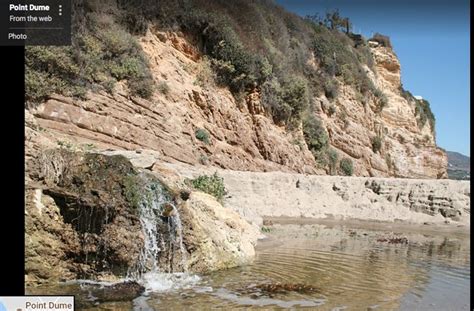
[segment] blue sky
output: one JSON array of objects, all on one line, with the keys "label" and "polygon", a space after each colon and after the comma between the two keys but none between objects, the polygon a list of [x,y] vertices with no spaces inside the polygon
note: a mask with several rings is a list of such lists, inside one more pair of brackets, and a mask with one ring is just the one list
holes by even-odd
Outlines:
[{"label": "blue sky", "polygon": [[401,0],[397,1],[365,0],[279,0],[275,1],[290,11],[303,16],[318,13],[323,16],[326,11],[338,8],[341,15],[349,17],[354,26],[354,32],[360,32],[366,37],[370,37],[375,31],[389,36],[401,64],[403,86],[414,95],[419,95],[428,100],[436,119],[437,144],[444,149],[470,155],[470,59],[469,0],[451,0],[447,1],[425,0]]}]

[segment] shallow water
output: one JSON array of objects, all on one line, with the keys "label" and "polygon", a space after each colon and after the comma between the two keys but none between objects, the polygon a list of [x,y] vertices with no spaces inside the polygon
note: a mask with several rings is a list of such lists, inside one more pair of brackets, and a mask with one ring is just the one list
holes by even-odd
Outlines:
[{"label": "shallow water", "polygon": [[[77,297],[81,310],[198,310],[214,308],[231,309],[276,309],[357,310],[469,310],[470,290],[470,239],[468,234],[428,233],[417,233],[403,234],[399,232],[363,229],[337,225],[306,224],[302,225],[287,224],[271,226],[266,238],[258,243],[256,261],[251,265],[199,276],[176,275],[172,276],[148,275],[146,282],[149,289],[146,294],[132,301],[101,303],[94,299],[94,292],[84,284],[65,284],[58,286],[29,289],[29,293],[81,293],[81,297]],[[398,242],[404,237],[408,239],[407,243],[388,243],[388,238],[398,238]]]}]

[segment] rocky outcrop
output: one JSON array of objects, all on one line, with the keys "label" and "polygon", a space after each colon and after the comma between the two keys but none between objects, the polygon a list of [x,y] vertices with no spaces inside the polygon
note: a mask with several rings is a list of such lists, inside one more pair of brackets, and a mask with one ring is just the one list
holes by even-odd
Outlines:
[{"label": "rocky outcrop", "polygon": [[470,226],[470,185],[468,181],[414,179],[326,176],[316,176],[275,172],[257,173],[189,166],[182,164],[156,164],[152,169],[163,172],[168,171],[167,175],[185,178],[192,178],[198,175],[218,173],[223,179],[228,192],[223,205],[236,211],[245,219],[257,225],[262,225],[262,217],[280,217],[353,219],[394,222],[399,221],[418,224],[429,223],[450,223]]},{"label": "rocky outcrop", "polygon": [[[371,52],[374,58],[374,70],[366,67],[367,72],[372,81],[382,92],[387,99],[387,103],[380,113],[378,106],[378,100],[367,98],[364,105],[358,98],[357,92],[350,85],[341,85],[342,90],[334,106],[336,112],[331,116],[325,113],[325,109],[320,110],[319,115],[324,121],[329,133],[331,145],[344,157],[351,158],[354,164],[354,175],[363,176],[381,177],[388,176],[412,178],[446,178],[447,158],[445,152],[438,148],[435,143],[435,130],[428,121],[420,129],[417,119],[414,100],[409,100],[402,96],[400,63],[392,49],[376,44],[371,46]],[[380,151],[374,152],[371,141],[378,136],[382,142]],[[320,102],[321,106],[330,105],[324,98]]]},{"label": "rocky outcrop", "polygon": [[136,173],[131,164],[122,156],[111,157],[88,154],[77,154],[61,150],[47,151],[34,161],[29,163],[31,170],[31,182],[27,183],[26,226],[26,248],[28,252],[25,259],[28,283],[36,283],[44,280],[55,281],[80,278],[91,278],[100,279],[111,275],[125,275],[130,267],[136,264],[143,245],[143,237],[138,214],[128,201],[124,193],[127,189],[130,176]]},{"label": "rocky outcrop", "polygon": [[[88,93],[85,101],[52,94],[47,101],[28,112],[27,128],[37,141],[47,138],[53,145],[66,142],[75,145],[87,145],[102,149],[148,149],[154,151],[163,161],[175,161],[196,165],[202,163],[233,170],[294,172],[312,174],[328,174],[319,167],[304,141],[301,129],[288,130],[275,124],[260,100],[259,89],[254,89],[243,99],[236,99],[228,89],[216,86],[211,77],[206,77],[206,60],[200,56],[198,51],[181,33],[163,32],[151,28],[139,41],[149,61],[156,85],[166,85],[166,91],[156,91],[149,101],[132,96],[124,83],[118,83],[112,95],[101,91]],[[366,68],[368,75],[387,97],[388,102],[381,112],[377,112],[377,99],[367,97],[365,106],[351,85],[340,85],[340,94],[335,103],[331,103],[323,96],[315,101],[316,107],[334,105],[335,115],[326,114],[327,109],[316,109],[328,132],[330,145],[338,151],[341,157],[351,158],[354,163],[354,174],[360,176],[388,176],[422,178],[445,178],[447,162],[446,154],[435,146],[434,130],[428,122],[420,129],[417,124],[414,103],[406,100],[400,93],[400,64],[392,50],[381,46],[370,48],[375,60],[375,69]],[[202,129],[209,133],[209,144],[194,137],[197,129]],[[376,136],[381,138],[382,144],[380,151],[374,152],[371,141]],[[37,131],[31,131],[32,124],[36,124]]]},{"label": "rocky outcrop", "polygon": [[222,206],[215,198],[207,194],[199,192],[191,192],[189,198],[181,208],[181,214],[183,218],[183,235],[187,249],[191,254],[188,263],[190,269],[200,273],[229,268],[250,263],[253,259],[255,254],[254,245],[256,238],[260,235],[258,227],[252,226],[240,217],[238,213]]},{"label": "rocky outcrop", "polygon": [[[25,268],[27,285],[76,279],[115,280],[128,276],[136,278],[153,268],[155,261],[161,272],[175,272],[183,271],[206,272],[233,267],[252,261],[255,254],[254,245],[259,235],[258,229],[250,225],[235,212],[223,206],[209,195],[191,191],[185,196],[176,188],[169,188],[160,181],[161,175],[134,167],[123,154],[107,155],[96,153],[74,152],[62,149],[42,150],[40,155],[27,161],[28,171],[26,201],[26,228],[25,237],[26,245]],[[147,167],[152,153],[143,150],[143,153],[123,153],[137,163]]]}]

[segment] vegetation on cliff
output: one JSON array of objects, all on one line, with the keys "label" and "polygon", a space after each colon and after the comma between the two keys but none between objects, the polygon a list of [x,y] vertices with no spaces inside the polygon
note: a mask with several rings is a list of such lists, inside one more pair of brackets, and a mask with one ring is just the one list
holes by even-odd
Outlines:
[{"label": "vegetation on cliff", "polygon": [[417,118],[417,124],[419,128],[423,128],[428,121],[430,126],[434,131],[435,125],[436,120],[434,115],[431,110],[430,104],[427,100],[423,99],[418,99],[413,96],[412,93],[402,87],[401,86],[400,91],[402,95],[406,100],[415,105],[415,114]]},{"label": "vegetation on cliff", "polygon": [[[27,105],[43,102],[50,94],[57,93],[69,96],[83,97],[87,90],[112,92],[116,83],[123,80],[129,88],[131,95],[150,98],[154,91],[167,95],[171,90],[165,81],[154,82],[147,62],[136,39],[149,29],[162,31],[181,32],[201,53],[206,73],[198,74],[196,84],[216,83],[229,88],[239,102],[249,93],[258,91],[262,105],[275,124],[285,127],[288,132],[302,130],[306,144],[318,163],[327,170],[333,171],[330,166],[329,138],[324,122],[316,116],[321,109],[328,117],[341,119],[346,130],[347,113],[340,95],[342,87],[351,86],[355,93],[354,98],[364,106],[380,114],[388,103],[387,97],[374,84],[367,73],[374,68],[374,60],[366,38],[351,32],[350,19],[339,15],[338,11],[328,12],[324,20],[316,16],[302,18],[286,11],[270,0],[250,1],[197,0],[167,1],[145,0],[120,1],[74,0],[73,35],[71,47],[28,47],[26,53],[26,75]],[[434,117],[426,100],[415,100],[411,94],[400,91],[414,103],[417,122],[421,129],[428,121],[434,130]],[[390,49],[391,45],[388,37],[377,33],[370,39]],[[206,144],[210,143],[209,133],[199,129],[195,133],[195,137]],[[330,105],[320,106],[318,100],[324,94]],[[374,152],[381,148],[374,146]]]},{"label": "vegetation on cliff", "polygon": [[103,89],[110,92],[116,82],[126,80],[132,94],[146,98],[152,95],[154,87],[147,62],[136,39],[121,22],[124,12],[112,8],[102,9],[93,5],[93,1],[75,1],[72,36],[72,45],[63,47],[50,47],[40,46],[28,47],[25,54],[26,64],[25,80],[26,96],[27,103],[31,105],[43,101],[50,95],[54,93],[63,94],[68,96],[83,97],[88,89],[97,90]]},{"label": "vegetation on cliff", "polygon": [[225,188],[224,182],[223,178],[219,176],[217,172],[212,175],[208,176],[206,175],[202,175],[190,180],[186,180],[186,184],[187,183],[195,189],[204,192],[213,196],[219,201],[222,202],[223,199],[227,192]]}]

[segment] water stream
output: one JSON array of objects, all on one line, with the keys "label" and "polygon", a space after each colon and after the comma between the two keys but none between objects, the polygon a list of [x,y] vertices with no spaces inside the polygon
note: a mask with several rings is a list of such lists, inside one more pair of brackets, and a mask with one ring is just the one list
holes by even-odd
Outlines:
[{"label": "water stream", "polygon": [[199,277],[188,274],[187,264],[187,253],[183,243],[182,226],[179,212],[168,193],[161,183],[146,174],[142,174],[141,177],[144,181],[145,186],[143,189],[142,198],[139,204],[139,216],[144,238],[144,246],[139,259],[138,265],[130,269],[127,275],[127,279],[135,280],[144,285],[147,291],[165,291],[174,288],[178,288],[190,282],[196,281]]}]

